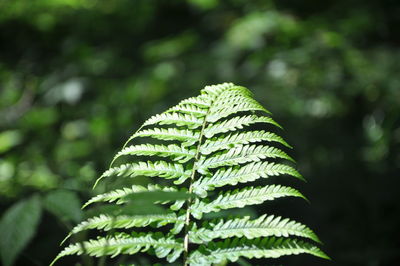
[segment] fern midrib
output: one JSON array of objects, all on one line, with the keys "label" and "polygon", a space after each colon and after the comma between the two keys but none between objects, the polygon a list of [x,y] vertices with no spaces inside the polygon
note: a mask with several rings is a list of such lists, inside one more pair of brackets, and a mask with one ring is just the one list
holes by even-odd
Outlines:
[{"label": "fern midrib", "polygon": [[[196,173],[196,169],[197,163],[199,159],[201,143],[203,138],[203,134],[207,121],[207,116],[211,107],[212,106],[210,106],[207,111],[206,115],[204,116],[204,120],[201,129],[196,150],[196,154],[195,154],[192,172],[191,174],[188,192],[191,194],[193,190],[193,185]],[[184,266],[185,266],[189,265],[188,261],[189,253],[189,236],[190,214],[190,210],[192,203],[192,198],[190,197],[187,201],[187,206],[185,222],[185,227],[184,244],[183,242],[184,254],[183,256],[184,260],[183,262]]]},{"label": "fern midrib", "polygon": [[[223,92],[217,96],[213,101],[211,101],[206,113],[203,118],[203,121],[199,136],[198,143],[194,159],[193,167],[190,179],[189,187],[188,191],[190,195],[193,191],[193,184],[195,180],[195,176],[197,171],[197,165],[201,151],[202,142],[206,125],[207,123],[207,118],[213,105],[223,93]],[[183,254],[184,262],[184,266],[189,266],[189,237],[190,215],[190,211],[192,203],[192,198],[190,197],[187,201],[187,206],[185,222],[184,249],[184,256]]]}]

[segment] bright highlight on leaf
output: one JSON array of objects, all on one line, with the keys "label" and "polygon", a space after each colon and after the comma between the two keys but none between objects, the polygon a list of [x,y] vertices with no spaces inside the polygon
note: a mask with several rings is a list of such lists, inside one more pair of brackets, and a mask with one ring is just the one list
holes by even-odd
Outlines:
[{"label": "bright highlight on leaf", "polygon": [[[247,259],[273,258],[304,253],[327,259],[327,255],[317,247],[320,241],[312,230],[299,222],[273,214],[263,214],[258,217],[243,216],[225,217],[223,210],[238,209],[253,205],[266,204],[271,201],[289,197],[306,198],[295,188],[275,183],[285,177],[304,180],[294,166],[294,160],[284,151],[291,147],[279,134],[281,126],[270,117],[270,112],[254,99],[247,88],[228,83],[205,87],[199,96],[186,99],[162,113],[152,116],[130,137],[124,146],[115,156],[109,169],[103,173],[96,182],[111,182],[120,177],[131,185],[104,192],[90,199],[83,207],[103,205],[99,213],[75,226],[68,237],[89,230],[96,230],[98,238],[67,246],[56,258],[53,263],[64,256],[86,254],[96,257],[105,256],[132,255],[141,256],[135,253],[147,252],[172,263],[181,257],[183,265],[208,265]],[[138,177],[146,177],[150,183],[146,186],[137,184]],[[207,213],[217,214],[221,218],[209,220]]]}]

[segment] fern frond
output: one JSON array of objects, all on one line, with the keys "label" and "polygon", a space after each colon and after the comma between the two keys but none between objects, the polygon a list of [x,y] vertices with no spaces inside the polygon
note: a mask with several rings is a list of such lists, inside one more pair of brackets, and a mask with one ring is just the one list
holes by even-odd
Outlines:
[{"label": "fern frond", "polygon": [[193,105],[202,108],[209,108],[211,104],[211,99],[208,97],[204,95],[200,95],[196,97],[193,97],[183,100],[178,104],[181,104],[183,105],[188,104]]},{"label": "fern frond", "polygon": [[110,238],[100,238],[96,240],[91,240],[67,246],[56,258],[51,265],[53,265],[59,258],[70,255],[78,255],[85,254],[96,257],[107,256],[115,257],[120,254],[134,254],[140,252],[145,252],[152,248],[153,248],[157,257],[162,258],[167,257],[168,262],[173,262],[183,251],[182,244],[181,242],[171,237],[164,237],[162,233],[146,233],[148,234],[142,233],[141,234],[133,233],[132,235],[120,234]]},{"label": "fern frond", "polygon": [[216,199],[210,202],[204,201],[197,199],[196,200],[191,209],[191,214],[197,219],[201,219],[203,213],[217,212],[221,210],[235,208],[241,208],[245,206],[252,205],[260,204],[268,200],[273,200],[277,198],[286,197],[290,196],[297,197],[305,198],[299,191],[293,188],[284,186],[276,185],[271,185],[263,187],[247,187],[240,190],[238,189],[221,193],[219,195]]},{"label": "fern frond", "polygon": [[264,162],[252,162],[248,164],[241,167],[233,166],[234,167],[224,168],[218,169],[214,175],[210,177],[204,177],[195,181],[193,184],[193,192],[198,195],[202,197],[206,196],[208,191],[218,187],[222,187],[226,185],[235,185],[239,183],[245,183],[254,181],[259,178],[267,178],[273,176],[285,175],[289,175],[297,178],[304,181],[304,178],[293,168],[287,165],[274,163]]},{"label": "fern frond", "polygon": [[291,146],[285,142],[282,138],[274,133],[268,132],[262,130],[260,131],[251,131],[232,134],[225,136],[216,137],[207,139],[201,147],[200,152],[205,155],[212,153],[219,150],[229,149],[236,146],[240,144],[245,144],[259,142],[263,141],[274,142],[282,144],[287,147]]},{"label": "fern frond", "polygon": [[211,242],[206,246],[202,245],[199,249],[192,253],[189,259],[191,265],[210,265],[214,263],[219,263],[225,261],[229,261],[233,262],[237,261],[239,257],[252,258],[276,258],[287,255],[294,255],[303,253],[307,253],[322,258],[329,259],[329,257],[314,245],[294,239],[280,238],[270,237],[272,238],[259,238],[250,240],[245,238],[240,238],[228,239],[222,242]]},{"label": "fern frond", "polygon": [[90,218],[82,222],[73,228],[68,236],[87,230],[92,229],[97,229],[107,231],[114,229],[122,228],[127,229],[134,227],[144,227],[150,224],[155,224],[156,227],[164,226],[171,223],[180,225],[174,231],[175,235],[182,229],[184,221],[184,216],[177,217],[176,213],[168,213],[164,214],[160,214],[138,215],[123,215],[115,216],[102,214],[98,216]]},{"label": "fern frond", "polygon": [[189,114],[194,116],[197,117],[203,117],[206,115],[207,111],[207,110],[204,109],[196,106],[197,105],[183,104],[179,104],[173,107],[172,107],[166,111],[168,113],[173,112],[177,112],[185,114]]},{"label": "fern frond", "polygon": [[232,83],[225,83],[221,84],[208,86],[205,86],[204,89],[201,90],[201,95],[213,97],[211,98],[214,99],[223,93],[224,91],[231,90],[234,88],[236,88],[239,90],[243,90],[246,88],[239,86],[237,86]]},{"label": "fern frond", "polygon": [[220,107],[222,103],[226,103],[230,102],[232,106],[233,105],[232,101],[237,97],[242,97],[246,99],[243,101],[255,101],[253,98],[253,93],[245,87],[235,85],[231,83],[227,83],[218,85],[210,86],[206,86],[201,92],[211,95],[213,100],[212,104],[209,109],[215,109]]},{"label": "fern frond", "polygon": [[190,234],[191,241],[199,244],[212,241],[214,239],[219,238],[223,239],[233,237],[245,237],[249,239],[274,236],[279,237],[288,237],[292,235],[308,238],[320,243],[320,241],[313,231],[304,225],[288,219],[284,219],[281,217],[263,215],[256,219],[252,220],[251,221],[249,215],[242,218],[228,219],[229,220],[219,219],[203,224],[203,227]]},{"label": "fern frond", "polygon": [[199,132],[197,132],[190,130],[186,129],[168,128],[155,128],[151,129],[148,129],[142,130],[136,133],[132,136],[132,139],[136,137],[150,137],[161,140],[165,140],[178,141],[182,142],[183,145],[186,146],[193,144],[198,140],[199,136]]},{"label": "fern frond", "polygon": [[189,160],[194,158],[195,153],[194,149],[190,150],[186,148],[175,144],[165,145],[141,144],[139,145],[135,145],[129,146],[121,150],[115,157],[115,159],[125,155],[135,155],[154,156],[169,157],[178,162],[183,163]]},{"label": "fern frond", "polygon": [[190,129],[194,129],[199,127],[201,126],[203,122],[201,119],[194,116],[193,115],[176,113],[163,113],[154,116],[147,120],[143,125],[143,126],[147,126],[156,124],[165,125],[169,125],[174,124],[178,126],[186,126]]},{"label": "fern frond", "polygon": [[122,204],[126,202],[128,202],[127,201],[126,197],[135,193],[140,193],[152,191],[173,192],[177,192],[178,190],[177,188],[173,187],[163,187],[156,185],[149,185],[147,188],[143,186],[138,185],[134,185],[130,188],[124,188],[115,190],[105,193],[97,195],[92,198],[85,203],[82,208],[84,208],[94,203],[101,202],[114,202],[117,204]]},{"label": "fern frond", "polygon": [[252,101],[248,101],[250,102],[246,102],[238,103],[232,106],[228,105],[224,108],[217,109],[215,112],[207,116],[207,122],[215,123],[217,121],[221,119],[229,116],[236,113],[240,112],[257,111],[261,111],[266,113],[269,114],[270,112],[259,104],[256,103]]},{"label": "fern frond", "polygon": [[241,145],[231,149],[226,152],[220,153],[207,157],[203,157],[199,162],[198,171],[202,174],[206,174],[208,169],[213,168],[224,166],[229,166],[241,164],[254,161],[256,162],[266,158],[280,158],[289,160],[294,161],[291,157],[281,150],[277,148],[272,146],[254,145]]},{"label": "fern frond", "polygon": [[204,133],[204,137],[210,138],[217,134],[237,130],[253,124],[260,123],[271,124],[277,127],[281,128],[281,126],[270,117],[263,116],[249,115],[244,116],[238,116],[231,118],[227,120],[217,122],[212,124],[205,128]]},{"label": "fern frond", "polygon": [[225,106],[234,106],[238,104],[242,104],[244,103],[248,104],[250,103],[259,106],[260,108],[264,108],[259,104],[259,102],[254,99],[252,93],[250,92],[246,89],[238,90],[238,86],[228,90],[226,90],[217,97],[210,108],[210,114],[215,114],[221,111],[220,109],[221,109]]},{"label": "fern frond", "polygon": [[185,170],[181,164],[174,163],[170,163],[165,161],[156,161],[154,162],[148,161],[146,162],[141,162],[128,164],[124,164],[117,167],[110,168],[104,172],[96,182],[96,184],[103,178],[112,176],[133,177],[139,176],[158,177],[162,177],[168,179],[173,179],[180,178],[175,182],[183,182],[190,177],[190,170]]},{"label": "fern frond", "polygon": [[[152,116],[130,137],[123,147],[114,157],[109,168],[97,179],[96,183],[107,177],[132,178],[124,180],[130,186],[107,191],[88,200],[83,207],[96,203],[103,203],[94,210],[95,216],[84,221],[73,228],[69,236],[85,230],[97,230],[108,236],[68,246],[57,256],[56,260],[64,256],[85,253],[91,256],[114,256],[148,251],[160,258],[166,257],[169,262],[173,262],[183,253],[183,265],[208,265],[236,261],[239,257],[252,258],[274,258],[285,255],[304,253],[326,258],[325,254],[312,244],[291,238],[300,237],[313,243],[320,241],[311,229],[300,223],[274,215],[264,215],[253,219],[248,216],[229,217],[207,220],[214,212],[216,217],[225,216],[226,210],[260,204],[283,197],[298,197],[306,199],[299,191],[291,187],[274,184],[257,187],[248,184],[259,179],[285,175],[305,180],[291,164],[295,161],[283,150],[292,147],[272,129],[282,127],[270,117],[270,112],[258,102],[247,88],[230,83],[204,87],[199,96],[183,100],[163,113]],[[127,231],[136,228],[146,229],[146,233],[128,235],[117,231]],[[137,176],[146,176],[153,184],[145,186],[133,185],[144,181]],[[126,161],[117,165],[113,165],[122,156]],[[132,140],[139,140],[144,144],[127,144]],[[170,229],[167,234],[152,231]],[[218,194],[209,192],[219,189]],[[270,178],[273,182],[281,180]],[[241,189],[233,187],[240,184]]]}]

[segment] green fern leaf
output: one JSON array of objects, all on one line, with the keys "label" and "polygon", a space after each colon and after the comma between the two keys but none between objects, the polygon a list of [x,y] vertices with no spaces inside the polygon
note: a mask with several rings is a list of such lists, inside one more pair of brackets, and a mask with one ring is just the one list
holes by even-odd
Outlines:
[{"label": "green fern leaf", "polygon": [[288,237],[292,235],[308,238],[317,242],[321,242],[320,241],[313,231],[304,225],[288,219],[283,219],[279,217],[263,215],[254,220],[250,220],[249,215],[242,218],[228,219],[229,220],[220,219],[205,223],[202,228],[190,234],[191,241],[199,244],[212,241],[212,240],[217,238],[244,237],[251,239],[262,237],[276,236],[277,237]]},{"label": "green fern leaf", "polygon": [[237,97],[234,102],[238,103],[230,107],[229,105],[225,105],[225,109],[223,104],[230,104],[226,102],[221,103],[221,107],[217,109],[207,117],[207,122],[209,122],[213,123],[223,118],[230,116],[230,115],[238,112],[255,111],[261,111],[266,113],[270,113],[270,112],[259,104],[255,102],[251,101],[239,102],[241,101],[247,99],[243,97]]},{"label": "green fern leaf", "polygon": [[264,141],[272,142],[276,142],[282,144],[287,147],[291,147],[283,139],[274,133],[263,131],[249,131],[240,133],[230,134],[226,136],[222,136],[217,138],[207,139],[202,146],[200,151],[203,155],[207,155],[216,151],[221,150],[229,149],[236,146],[240,144],[245,144]]},{"label": "green fern leaf", "polygon": [[305,198],[299,191],[293,188],[277,185],[269,185],[271,186],[259,187],[247,187],[241,190],[237,189],[233,191],[229,191],[222,193],[214,200],[210,202],[198,200],[197,198],[191,209],[191,214],[197,219],[201,219],[203,213],[216,212],[226,209],[237,208],[241,208],[250,205],[260,204],[268,200],[273,200],[277,198],[286,197],[290,196],[297,197]]},{"label": "green fern leaf", "polygon": [[177,112],[185,114],[189,114],[194,116],[197,117],[203,117],[207,114],[207,110],[204,109],[196,106],[197,105],[183,104],[179,104],[171,108],[166,111],[168,113],[173,112]]},{"label": "green fern leaf", "polygon": [[144,123],[143,126],[147,126],[156,124],[165,125],[169,125],[174,124],[178,126],[186,126],[190,129],[194,129],[199,127],[201,126],[203,121],[199,118],[196,117],[192,115],[175,113],[164,113],[162,114],[153,116]]},{"label": "green fern leaf", "polygon": [[169,262],[173,262],[183,252],[182,244],[178,241],[172,238],[173,237],[166,238],[160,233],[153,234],[149,233],[147,234],[143,233],[139,234],[135,233],[131,235],[121,233],[116,236],[108,238],[102,238],[95,240],[91,240],[76,244],[73,244],[65,248],[56,258],[51,265],[52,265],[60,258],[69,255],[75,255],[85,254],[97,257],[107,255],[114,257],[120,254],[127,254],[131,255],[140,252],[145,252],[152,248],[154,248],[156,256],[160,258],[168,257],[167,258]]},{"label": "green fern leaf", "polygon": [[91,229],[101,229],[107,231],[116,228],[125,228],[140,227],[144,227],[152,223],[157,222],[157,227],[165,225],[169,223],[175,223],[180,221],[184,222],[182,218],[178,218],[175,213],[169,213],[167,214],[141,215],[137,215],[131,216],[123,215],[119,216],[103,215],[91,218],[81,223],[72,229],[71,232],[73,234],[86,230]]},{"label": "green fern leaf", "polygon": [[184,216],[177,217],[176,213],[169,213],[165,214],[136,215],[125,215],[115,216],[107,215],[103,214],[95,217],[90,218],[82,222],[73,228],[70,233],[64,241],[68,238],[73,234],[76,234],[85,230],[94,229],[102,230],[107,231],[114,229],[124,228],[126,229],[134,227],[145,227],[151,224],[155,224],[157,228],[174,222],[175,226],[171,231],[175,234],[179,233],[183,227],[184,223]]},{"label": "green fern leaf", "polygon": [[195,152],[194,150],[190,150],[184,147],[179,146],[175,144],[165,145],[140,144],[142,145],[135,145],[129,146],[118,152],[115,158],[118,158],[125,155],[135,155],[152,156],[171,157],[172,159],[181,163],[187,162],[189,160],[194,158]]},{"label": "green fern leaf", "polygon": [[281,150],[275,147],[269,146],[246,145],[242,145],[231,149],[226,152],[216,154],[209,157],[203,157],[199,162],[198,170],[200,174],[204,174],[208,173],[208,169],[213,168],[217,168],[223,166],[229,166],[241,164],[254,161],[259,161],[266,158],[281,158],[289,160],[294,161],[291,157]]},{"label": "green fern leaf", "polygon": [[271,124],[277,127],[281,128],[281,126],[277,123],[270,117],[263,116],[249,115],[244,116],[237,116],[227,120],[221,121],[214,123],[207,127],[204,131],[204,135],[206,138],[210,138],[217,134],[233,131],[238,129],[242,129],[247,126],[254,124],[259,123]]},{"label": "green fern leaf", "polygon": [[203,96],[207,95],[208,97],[206,98],[210,98],[214,100],[215,98],[220,96],[222,93],[232,91],[235,87],[237,90],[237,92],[241,92],[242,93],[246,92],[251,94],[251,92],[244,87],[234,85],[233,83],[225,83],[221,84],[208,86],[205,86],[201,93]]},{"label": "green fern leaf", "polygon": [[104,172],[101,176],[96,182],[97,183],[103,178],[113,176],[132,177],[141,176],[158,177],[162,177],[168,179],[173,179],[180,178],[175,182],[182,182],[189,178],[191,171],[185,170],[181,164],[170,163],[163,161],[156,161],[154,162],[148,161],[146,162],[141,162],[129,164],[124,164],[117,167],[111,168]]},{"label": "green fern leaf", "polygon": [[195,143],[198,139],[199,137],[199,133],[191,130],[186,129],[166,128],[168,129],[162,128],[155,128],[153,129],[148,129],[142,130],[136,133],[132,136],[132,139],[138,137],[150,137],[162,140],[181,141],[183,145],[188,146]]},{"label": "green fern leaf", "polygon": [[287,165],[274,163],[264,162],[252,162],[242,167],[235,166],[227,168],[219,168],[214,175],[210,177],[206,177],[196,180],[193,184],[193,192],[198,195],[202,197],[207,196],[207,191],[213,190],[213,189],[218,187],[222,187],[226,185],[235,185],[239,183],[245,183],[249,182],[254,181],[261,177],[266,178],[273,176],[286,175],[290,175],[304,181],[304,178],[293,168]]},{"label": "green fern leaf", "polygon": [[295,255],[303,253],[307,253],[322,258],[328,259],[330,258],[317,247],[308,243],[294,239],[280,238],[270,237],[272,238],[262,238],[252,239],[240,238],[228,239],[222,242],[211,242],[206,246],[201,246],[199,249],[192,253],[189,259],[191,265],[210,265],[214,263],[219,263],[225,261],[230,261],[234,262],[238,260],[239,257],[254,258],[261,258],[263,257],[276,258],[287,255]]},{"label": "green fern leaf", "polygon": [[186,105],[184,104],[188,104],[196,106],[202,108],[209,108],[211,104],[211,99],[208,97],[204,95],[199,95],[201,96],[193,97],[189,98],[181,101],[179,104]]},{"label": "green fern leaf", "polygon": [[155,185],[149,185],[147,188],[139,185],[134,185],[130,188],[126,188],[114,190],[106,193],[100,194],[92,198],[85,203],[82,208],[84,208],[94,203],[101,202],[114,202],[117,204],[122,204],[127,202],[127,197],[130,195],[137,193],[142,193],[152,191],[172,192],[176,192],[179,190],[174,187],[162,187]]}]

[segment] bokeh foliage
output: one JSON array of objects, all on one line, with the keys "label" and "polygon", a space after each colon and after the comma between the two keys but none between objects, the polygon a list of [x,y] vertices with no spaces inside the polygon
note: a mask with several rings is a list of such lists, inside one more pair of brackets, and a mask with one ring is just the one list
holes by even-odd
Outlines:
[{"label": "bokeh foliage", "polygon": [[[22,253],[15,257],[18,265],[47,265],[58,251],[57,245],[73,225],[84,216],[80,209],[81,202],[95,193],[91,188],[95,179],[106,168],[115,152],[133,131],[150,115],[161,112],[181,99],[195,95],[204,85],[229,81],[244,85],[254,91],[256,99],[272,111],[276,120],[285,126],[284,137],[293,145],[300,170],[309,182],[301,188],[312,203],[312,207],[291,202],[280,204],[281,214],[295,218],[315,228],[333,262],[323,262],[301,256],[281,260],[296,265],[392,265],[399,260],[400,249],[397,226],[400,222],[400,209],[396,201],[400,163],[400,29],[400,4],[394,0],[348,1],[301,1],[189,0],[185,1],[141,0],[37,0],[0,1],[0,176],[1,218],[0,229],[9,228],[9,217],[16,217],[25,208],[30,210],[32,235],[13,247]],[[0,230],[1,253],[4,264],[14,259],[3,251],[11,248],[5,240],[7,230]]]}]

